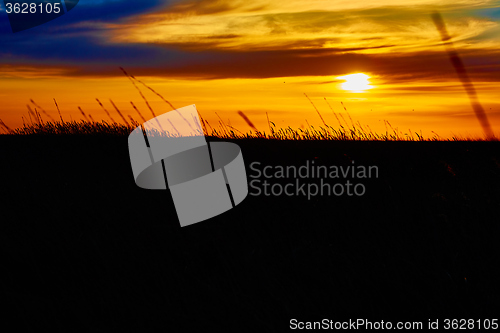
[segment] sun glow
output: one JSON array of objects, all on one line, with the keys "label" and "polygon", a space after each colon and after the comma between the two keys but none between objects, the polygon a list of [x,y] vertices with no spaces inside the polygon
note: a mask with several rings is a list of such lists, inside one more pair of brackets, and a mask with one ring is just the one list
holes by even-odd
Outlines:
[{"label": "sun glow", "polygon": [[341,80],[345,80],[345,82],[341,84],[342,89],[358,93],[373,88],[369,83],[368,79],[371,77],[367,75],[362,73],[358,73],[356,74],[352,74],[344,76],[338,77],[336,78]]}]

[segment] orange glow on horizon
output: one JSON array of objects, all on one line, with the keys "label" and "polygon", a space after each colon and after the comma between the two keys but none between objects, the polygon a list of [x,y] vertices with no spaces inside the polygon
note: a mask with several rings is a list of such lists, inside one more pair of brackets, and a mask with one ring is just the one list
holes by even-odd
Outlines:
[{"label": "orange glow on horizon", "polygon": [[[0,95],[2,102],[0,117],[11,129],[30,122],[27,104],[34,109],[31,99],[43,108],[41,115],[45,120],[60,119],[53,100],[58,102],[63,120],[83,120],[79,107],[94,120],[112,121],[95,99],[100,100],[115,120],[150,119],[154,116],[134,85],[119,71],[119,65],[155,90],[177,108],[195,104],[201,115],[216,128],[221,120],[244,133],[252,130],[237,113],[242,111],[260,131],[270,130],[267,118],[279,127],[305,128],[309,125],[318,128],[326,123],[334,127],[355,125],[382,134],[388,130],[386,121],[403,134],[419,132],[430,138],[437,132],[443,139],[455,136],[484,137],[478,119],[487,118],[495,134],[500,131],[500,102],[498,98],[500,63],[500,18],[495,1],[410,0],[404,3],[394,0],[378,0],[368,3],[348,1],[300,0],[245,1],[235,0],[181,0],[107,16],[104,3],[96,16],[49,27],[4,36],[3,52],[0,56]],[[430,15],[431,8],[439,8],[455,52],[467,70],[469,83],[461,84],[441,36]],[[171,107],[146,87],[137,83],[156,115],[171,111]],[[466,91],[472,84],[487,117],[476,117]],[[113,103],[125,117],[117,116]],[[303,95],[311,97],[314,107]]]},{"label": "orange glow on horizon", "polygon": [[[401,84],[384,82],[379,78],[373,82],[377,89],[366,90],[364,94],[355,94],[348,90],[343,90],[336,82],[324,83],[323,77],[295,77],[259,79],[182,80],[141,77],[142,80],[178,108],[195,103],[203,118],[216,127],[219,122],[218,114],[224,122],[245,133],[251,130],[237,112],[242,110],[260,131],[268,131],[266,112],[277,127],[291,127],[296,129],[309,124],[317,128],[323,125],[317,114],[303,94],[307,93],[327,123],[335,128],[340,126],[333,113],[341,115],[350,123],[349,116],[357,123],[378,133],[386,133],[385,120],[403,133],[422,131],[425,136],[432,137],[434,131],[445,139],[456,135],[482,137],[482,131],[469,104],[467,97],[459,83],[422,82]],[[55,119],[59,119],[53,99],[56,99],[64,120],[83,120],[77,106],[96,120],[111,121],[95,100],[99,99],[115,120],[120,120],[109,100],[111,99],[128,120],[128,114],[139,121],[139,116],[130,103],[132,101],[147,120],[153,117],[142,98],[127,77],[105,79],[9,79],[0,81],[1,96],[3,101],[2,120],[11,128],[22,127],[23,121],[30,122],[26,106],[32,99]],[[494,131],[498,133],[500,122],[493,112],[500,109],[500,104],[497,100],[496,83],[486,82],[476,85],[482,102],[488,112]],[[140,87],[157,116],[173,109],[146,88]],[[44,120],[49,120],[42,112]],[[332,106],[333,112],[325,101]],[[340,102],[346,107],[346,112]]]}]

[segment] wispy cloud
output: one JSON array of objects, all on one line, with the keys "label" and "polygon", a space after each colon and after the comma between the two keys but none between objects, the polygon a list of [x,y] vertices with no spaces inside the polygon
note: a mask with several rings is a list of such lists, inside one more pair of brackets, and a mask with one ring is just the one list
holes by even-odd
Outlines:
[{"label": "wispy cloud", "polygon": [[[456,42],[465,42],[462,44],[479,43],[474,38],[498,26],[498,22],[490,17],[482,17],[471,15],[471,8],[480,8],[491,5],[492,1],[448,1],[410,0],[401,5],[400,1],[385,0],[366,3],[349,1],[305,1],[293,0],[289,1],[251,2],[256,9],[251,12],[248,2],[196,0],[174,4],[163,11],[143,15],[133,19],[133,24],[120,30],[109,38],[119,42],[130,42],[164,44],[192,50],[202,50],[207,47],[235,51],[316,47],[333,48],[357,47],[368,48],[384,45],[392,45],[398,51],[412,51],[426,48],[440,41],[428,14],[436,8],[449,13],[449,29]],[[234,36],[234,38],[216,38],[219,36]],[[302,44],[297,41],[309,41]],[[207,46],[207,38],[210,42]]]},{"label": "wispy cloud", "polygon": [[101,76],[117,76],[122,74],[116,69],[119,65],[133,69],[136,75],[201,78],[255,78],[289,76],[327,76],[363,71],[401,81],[425,78],[430,80],[448,77],[453,74],[429,14],[436,8],[442,12],[455,45],[470,67],[472,76],[486,81],[497,80],[499,71],[500,28],[499,1],[465,0],[461,1],[409,0],[402,4],[400,0],[377,0],[366,3],[349,0],[328,1],[318,0],[293,0],[255,1],[231,0],[143,1],[81,1],[77,7],[66,15],[45,25],[17,34],[12,34],[5,19],[0,21],[1,62],[10,66],[0,66],[0,76],[14,76],[18,67],[20,76],[35,75],[33,68],[39,68],[42,75]]}]

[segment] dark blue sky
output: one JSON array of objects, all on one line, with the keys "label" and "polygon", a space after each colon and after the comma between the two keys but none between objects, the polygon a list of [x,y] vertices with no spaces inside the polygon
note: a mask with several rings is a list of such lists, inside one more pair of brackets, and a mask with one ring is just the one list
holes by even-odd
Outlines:
[{"label": "dark blue sky", "polygon": [[111,45],[106,43],[101,36],[102,31],[102,23],[113,24],[118,24],[131,17],[153,11],[168,4],[168,1],[148,0],[135,1],[129,0],[80,0],[76,7],[62,16],[39,26],[13,34],[5,10],[0,12],[0,61],[5,64],[62,65],[117,65],[128,66],[136,64],[139,60],[153,66],[172,58],[186,58],[179,56],[183,52],[168,50],[144,44]]}]

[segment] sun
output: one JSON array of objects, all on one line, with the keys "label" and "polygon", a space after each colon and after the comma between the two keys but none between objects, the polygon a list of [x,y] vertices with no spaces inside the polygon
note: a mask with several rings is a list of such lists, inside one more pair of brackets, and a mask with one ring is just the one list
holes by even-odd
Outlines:
[{"label": "sun", "polygon": [[373,88],[369,83],[368,79],[371,77],[367,75],[362,73],[358,73],[356,74],[352,74],[339,77],[337,77],[337,79],[344,80],[346,81],[342,84],[342,89],[358,93]]}]

